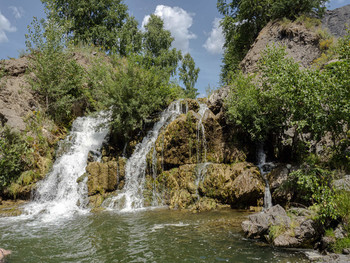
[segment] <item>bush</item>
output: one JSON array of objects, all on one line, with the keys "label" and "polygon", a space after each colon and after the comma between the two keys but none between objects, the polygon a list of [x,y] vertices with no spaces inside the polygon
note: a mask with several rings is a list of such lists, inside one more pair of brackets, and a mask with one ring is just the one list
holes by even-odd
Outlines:
[{"label": "bush", "polygon": [[20,176],[21,172],[25,170],[27,166],[26,154],[28,151],[28,145],[18,132],[13,131],[12,132],[10,128],[6,127],[4,128],[0,128],[0,191],[1,191],[8,186]]},{"label": "bush", "polygon": [[63,49],[68,43],[63,36],[63,29],[52,20],[42,21],[40,24],[35,18],[30,28],[29,26],[29,34],[25,36],[27,39],[26,43],[28,48],[31,53],[31,70],[34,72],[35,78],[30,80],[31,86],[40,96],[46,108],[47,114],[52,117],[55,122],[61,124],[66,125],[75,117],[72,113],[73,105],[77,103],[83,99],[84,91],[83,93],[84,72],[82,68],[70,55],[67,49]]}]

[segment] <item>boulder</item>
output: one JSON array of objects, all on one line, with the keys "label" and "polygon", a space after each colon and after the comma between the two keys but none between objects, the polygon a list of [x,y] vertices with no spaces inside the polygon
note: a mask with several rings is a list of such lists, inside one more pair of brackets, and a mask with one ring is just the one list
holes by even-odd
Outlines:
[{"label": "boulder", "polygon": [[330,33],[336,37],[342,37],[346,35],[347,26],[350,24],[350,5],[348,5],[332,10],[327,10],[322,20],[322,26],[327,29]]},{"label": "boulder", "polygon": [[286,51],[290,57],[294,58],[295,61],[299,62],[302,67],[310,67],[316,58],[317,59],[321,54],[319,47],[319,37],[317,33],[301,24],[302,23],[295,22],[285,25],[278,21],[271,21],[261,31],[250,49],[240,64],[241,67],[244,73],[249,73],[256,72],[258,68],[258,64],[257,63],[261,57],[261,53],[267,46],[276,45],[286,46]]},{"label": "boulder", "polygon": [[337,180],[334,180],[333,182],[333,186],[336,190],[340,190],[349,191],[350,193],[350,175],[347,175],[341,179]]},{"label": "boulder", "polygon": [[265,235],[267,235],[271,226],[281,225],[285,228],[290,228],[291,221],[286,212],[280,205],[276,205],[260,213],[250,215],[248,220],[242,222],[242,227],[245,234],[248,238],[264,238]]},{"label": "boulder", "polygon": [[243,162],[232,165],[208,163],[200,165],[188,164],[163,172],[157,176],[155,184],[153,181],[155,179],[149,175],[146,184],[146,199],[151,199],[155,185],[157,187],[157,191],[169,206],[174,209],[185,209],[206,210],[217,207],[219,205],[229,205],[232,207],[246,208],[252,205],[255,206],[261,203],[264,193],[264,184],[257,168],[249,163]]},{"label": "boulder", "polygon": [[232,207],[237,208],[247,208],[250,206],[255,206],[259,205],[260,201],[263,197],[264,193],[264,182],[257,168],[251,164],[246,162],[241,162],[233,165],[217,164],[212,164],[208,165],[205,178],[202,184],[200,184],[200,192],[206,196],[217,200],[224,204],[228,204]]}]

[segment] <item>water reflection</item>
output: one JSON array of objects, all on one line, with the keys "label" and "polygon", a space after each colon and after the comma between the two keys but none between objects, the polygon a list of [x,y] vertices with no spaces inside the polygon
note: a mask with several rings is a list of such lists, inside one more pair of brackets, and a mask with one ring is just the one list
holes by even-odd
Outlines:
[{"label": "water reflection", "polygon": [[8,263],[26,262],[109,262],[244,262],[305,262],[301,255],[260,245],[256,242],[244,239],[240,231],[240,223],[246,214],[230,210],[225,210],[196,214],[165,210],[119,213],[103,212],[98,214],[80,215],[50,224],[45,225],[41,222],[32,220],[0,219],[0,230],[2,234],[0,240],[1,245],[14,251]]}]

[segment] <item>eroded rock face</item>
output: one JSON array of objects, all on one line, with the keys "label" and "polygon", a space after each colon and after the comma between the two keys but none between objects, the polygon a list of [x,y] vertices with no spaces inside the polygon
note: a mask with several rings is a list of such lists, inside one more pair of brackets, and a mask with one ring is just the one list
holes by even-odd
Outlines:
[{"label": "eroded rock face", "polygon": [[29,87],[28,80],[28,76],[24,75],[28,67],[28,59],[24,57],[23,58],[17,59],[5,60],[0,63],[0,73],[2,70],[5,74],[4,78],[0,76],[0,123],[2,126],[7,125],[19,131],[24,131],[26,126],[24,119],[32,115],[34,111],[39,109],[39,104]]},{"label": "eroded rock face", "polygon": [[319,43],[319,36],[313,31],[298,23],[292,23],[286,26],[281,25],[281,23],[277,21],[273,21],[268,23],[261,31],[247,54],[240,64],[241,67],[244,73],[249,73],[256,72],[258,68],[257,63],[261,56],[261,52],[268,46],[275,45],[281,45],[286,47],[286,51],[290,57],[294,58],[295,61],[299,62],[302,67],[309,67],[315,59],[317,59],[321,54],[318,43]]},{"label": "eroded rock face", "polygon": [[209,165],[207,169],[207,175],[200,189],[204,195],[221,201],[221,202],[237,208],[242,207],[246,208],[250,206],[258,206],[264,193],[264,182],[257,168],[249,163],[243,162],[232,165],[216,164]]},{"label": "eroded rock face", "polygon": [[88,195],[91,196],[98,194],[103,194],[106,192],[110,192],[122,188],[124,184],[124,179],[125,175],[124,168],[125,162],[122,158],[118,161],[110,161],[105,163],[97,162],[90,162],[86,169],[88,178],[87,182],[88,190]]},{"label": "eroded rock face", "polygon": [[[264,186],[263,181],[259,173],[257,168],[245,162],[232,165],[220,164],[207,164],[203,169],[201,175],[199,173],[199,165],[184,165],[164,172],[157,177],[157,182],[158,192],[162,193],[163,199],[171,208],[184,209],[206,210],[215,208],[219,205],[229,205],[232,207],[248,207],[252,205],[256,205],[261,202],[264,192]],[[198,176],[203,176],[200,180]]]},{"label": "eroded rock face", "polygon": [[322,26],[328,30],[331,34],[337,37],[341,37],[345,36],[347,28],[347,27],[350,23],[350,5],[346,5],[346,6],[332,10],[327,10],[322,20]]}]

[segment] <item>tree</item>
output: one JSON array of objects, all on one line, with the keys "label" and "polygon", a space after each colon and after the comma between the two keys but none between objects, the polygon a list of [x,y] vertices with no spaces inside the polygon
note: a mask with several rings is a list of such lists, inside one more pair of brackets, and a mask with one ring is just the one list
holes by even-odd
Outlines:
[{"label": "tree", "polygon": [[46,112],[54,119],[56,123],[63,124],[69,123],[74,116],[72,114],[72,108],[74,104],[83,99],[84,93],[82,88],[84,75],[82,67],[74,60],[69,55],[64,48],[67,44],[65,37],[64,29],[51,18],[45,21],[41,21],[41,24],[35,17],[32,23],[32,27],[28,26],[29,34],[26,34],[26,42],[27,48],[32,54],[30,57],[31,64],[30,69],[34,72],[35,76],[30,82],[33,90],[37,92],[46,106]]},{"label": "tree", "polygon": [[200,69],[199,68],[195,68],[195,63],[193,59],[189,53],[187,53],[184,57],[182,61],[182,65],[179,69],[180,74],[179,72],[180,79],[184,84],[186,89],[185,92],[186,97],[190,98],[195,99],[198,94],[196,87],[195,89],[194,87],[197,80]]},{"label": "tree", "polygon": [[325,9],[325,4],[328,0],[298,0],[294,1],[286,0],[217,0],[217,7],[220,13],[225,16],[222,22],[222,26],[225,37],[225,50],[224,54],[221,78],[224,83],[229,83],[229,73],[238,69],[238,66],[250,48],[251,45],[260,31],[269,21],[285,17],[290,19],[294,19],[303,14],[308,14],[312,13],[320,15]]},{"label": "tree", "polygon": [[122,3],[122,0],[83,0],[79,1],[73,0],[42,0],[46,8],[50,10],[50,16],[56,18],[61,25],[66,25],[66,33],[72,37],[75,43],[81,42],[85,44],[93,44],[102,47],[106,50],[110,50],[118,43],[119,35],[119,31],[123,26],[128,17],[126,5]]},{"label": "tree", "polygon": [[148,22],[145,26],[146,31],[144,34],[144,57],[143,64],[150,68],[150,67],[155,66],[163,69],[169,72],[170,76],[175,74],[178,63],[181,58],[181,51],[177,51],[175,48],[171,48],[171,45],[174,39],[171,35],[170,31],[164,29],[164,24],[161,18],[153,14],[150,17]]}]

